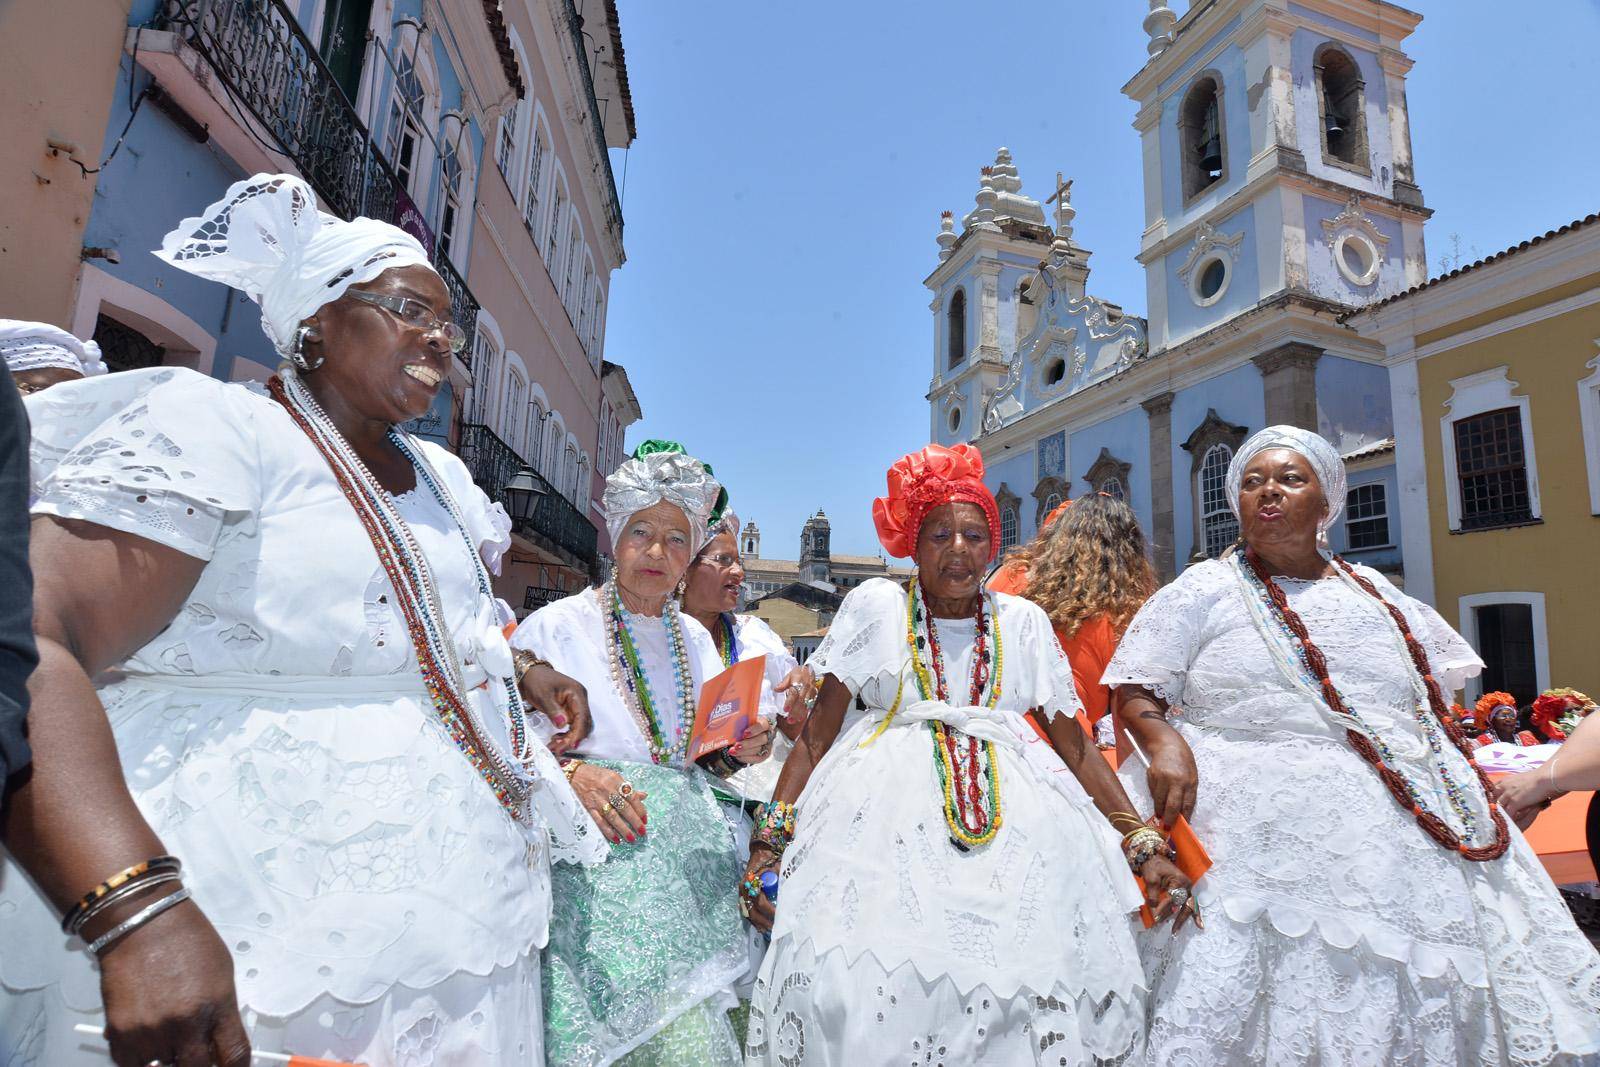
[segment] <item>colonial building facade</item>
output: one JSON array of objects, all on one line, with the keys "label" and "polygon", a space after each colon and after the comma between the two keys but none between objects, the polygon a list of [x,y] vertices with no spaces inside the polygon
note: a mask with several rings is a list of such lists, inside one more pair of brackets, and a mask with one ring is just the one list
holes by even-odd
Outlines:
[{"label": "colonial building facade", "polygon": [[455,317],[471,339],[430,413],[411,429],[458,449],[481,486],[496,498],[524,465],[542,492],[517,533],[498,592],[515,605],[582,585],[607,549],[597,514],[603,441],[614,452],[639,407],[619,367],[608,388],[602,354],[609,279],[623,261],[622,219],[607,150],[632,142],[634,119],[614,2],[594,0],[584,20],[572,0],[156,0],[114,4],[65,1],[7,8],[0,38],[8,59],[0,86],[11,106],[0,117],[19,196],[8,214],[0,282],[0,316],[44,318],[101,344],[112,370],[159,364],[187,366],[225,380],[264,380],[278,364],[251,304],[223,287],[177,272],[149,254],[167,229],[219,198],[231,183],[258,170],[300,174],[316,189],[323,209],[344,218],[360,214],[392,221],[419,237],[452,293]]},{"label": "colonial building facade", "polygon": [[746,575],[742,598],[748,603],[798,582],[841,594],[873,577],[908,578],[913,572],[911,568],[893,565],[881,556],[834,555],[831,551],[831,525],[824,512],[820,510],[806,521],[801,532],[799,560],[768,559],[760,555],[761,532],[754,521],[747,522],[740,536],[740,550]]},{"label": "colonial building facade", "polygon": [[1600,590],[1595,550],[1600,547],[1600,215],[1593,215],[1354,314],[1350,324],[1383,346],[1390,376],[1402,492],[1396,503],[1411,591],[1428,599],[1476,646],[1488,668],[1469,684],[1469,698],[1494,689],[1512,693],[1522,704],[1552,685],[1600,691],[1600,664],[1594,653],[1594,621]]},{"label": "colonial building facade", "polygon": [[1245,436],[1267,424],[1290,423],[1320,431],[1352,459],[1350,517],[1330,534],[1336,549],[1402,578],[1389,382],[1382,346],[1340,321],[1348,311],[1421,283],[1426,275],[1422,228],[1428,214],[1413,174],[1405,90],[1410,61],[1400,48],[1421,17],[1393,5],[1335,0],[1225,0],[1192,6],[1182,18],[1151,0],[1148,61],[1123,89],[1137,103],[1146,211],[1139,261],[1145,267],[1147,320],[1089,291],[1091,252],[1075,240],[1071,182],[1058,179],[1042,201],[1024,195],[1018,170],[1006,149],[982,171],[973,209],[958,222],[948,211],[940,222],[938,264],[925,282],[933,296],[934,359],[928,396],[933,440],[977,444],[1001,508],[1002,541],[1007,549],[1030,538],[1056,503],[1087,491],[1106,491],[1129,501],[1148,533],[1163,577],[1225,549],[1238,534],[1222,489],[1228,463]]}]

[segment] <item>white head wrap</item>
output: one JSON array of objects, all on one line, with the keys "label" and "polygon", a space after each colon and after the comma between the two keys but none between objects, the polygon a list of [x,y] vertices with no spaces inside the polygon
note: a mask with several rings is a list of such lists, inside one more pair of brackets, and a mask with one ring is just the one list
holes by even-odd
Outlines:
[{"label": "white head wrap", "polygon": [[741,529],[741,525],[738,517],[730,508],[725,508],[721,516],[710,522],[708,526],[707,542],[723,534],[730,534],[737,540]]},{"label": "white head wrap", "polygon": [[101,358],[99,346],[93,341],[83,341],[66,331],[49,324],[18,320],[0,319],[0,351],[10,372],[14,373],[47,368],[57,368],[75,371],[87,377],[105,373],[107,368]]},{"label": "white head wrap", "polygon": [[607,480],[602,502],[608,532],[614,545],[618,544],[629,520],[639,512],[662,502],[670,503],[680,508],[689,520],[691,539],[691,555],[697,555],[709,538],[707,525],[722,489],[700,461],[682,452],[654,452],[626,460]]},{"label": "white head wrap", "polygon": [[1282,448],[1296,452],[1309,462],[1318,478],[1328,511],[1318,523],[1319,541],[1344,511],[1347,489],[1346,470],[1340,454],[1328,441],[1316,433],[1288,425],[1266,427],[1250,437],[1233,456],[1226,477],[1226,491],[1228,502],[1235,516],[1239,516],[1241,483],[1245,469],[1255,457],[1266,450]]},{"label": "white head wrap", "polygon": [[155,255],[188,273],[222,282],[242,291],[261,306],[263,328],[280,354],[289,355],[298,325],[354,285],[369,281],[388,269],[405,266],[431,266],[427,253],[413,236],[390,224],[362,216],[347,222],[319,211],[314,193],[304,180],[287,174],[260,174],[236,183],[201,215],[188,218],[165,236]]}]

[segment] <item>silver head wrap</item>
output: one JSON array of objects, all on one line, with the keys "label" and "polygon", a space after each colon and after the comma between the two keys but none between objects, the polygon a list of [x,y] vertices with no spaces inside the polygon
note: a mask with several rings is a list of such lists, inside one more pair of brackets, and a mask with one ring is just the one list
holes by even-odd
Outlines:
[{"label": "silver head wrap", "polygon": [[49,368],[67,369],[90,377],[107,372],[98,344],[93,341],[83,341],[68,332],[50,324],[18,320],[0,319],[0,355],[4,356],[7,369],[13,373]]},{"label": "silver head wrap", "polygon": [[720,517],[711,522],[708,527],[707,542],[723,534],[732,535],[737,541],[741,528],[739,518],[730,508],[726,508]]},{"label": "silver head wrap", "polygon": [[322,307],[340,298],[349,287],[371,280],[388,269],[405,266],[431,266],[427,253],[413,236],[388,223],[362,217],[347,222],[319,211],[314,193],[306,181],[290,175],[259,174],[231,185],[222,199],[206,208],[202,215],[186,219],[165,236],[155,255],[186,272],[225,283],[241,291],[261,306],[263,329],[280,354],[289,355],[298,325]]},{"label": "silver head wrap", "polygon": [[1293,451],[1305,458],[1317,476],[1327,505],[1327,511],[1318,524],[1319,543],[1324,541],[1326,532],[1339,518],[1345,507],[1347,484],[1345,466],[1339,453],[1328,441],[1316,433],[1288,425],[1279,425],[1266,428],[1249,437],[1233,457],[1226,476],[1226,492],[1229,505],[1235,516],[1239,517],[1241,484],[1245,469],[1256,456],[1267,450],[1281,448]]},{"label": "silver head wrap", "polygon": [[680,452],[655,452],[626,460],[607,480],[602,502],[607,529],[614,545],[618,544],[630,518],[662,501],[676,506],[687,516],[691,539],[691,556],[697,555],[709,538],[707,526],[721,491],[721,486],[697,459]]}]

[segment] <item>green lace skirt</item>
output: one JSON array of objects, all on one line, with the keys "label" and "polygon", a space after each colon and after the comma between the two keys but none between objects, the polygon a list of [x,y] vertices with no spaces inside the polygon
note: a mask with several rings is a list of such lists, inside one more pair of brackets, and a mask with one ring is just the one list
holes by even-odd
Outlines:
[{"label": "green lace skirt", "polygon": [[752,937],[737,908],[736,892],[743,866],[735,830],[739,816],[717,803],[704,776],[658,766],[594,759],[594,764],[615,770],[647,794],[648,832],[638,843],[614,846],[606,862],[590,868],[558,863],[553,870],[553,916],[543,962],[546,1054],[549,1064],[592,1067],[619,1062],[630,1065],[733,1065],[741,1062],[740,1046],[727,1012],[736,1006],[734,987],[746,978],[753,962]]}]

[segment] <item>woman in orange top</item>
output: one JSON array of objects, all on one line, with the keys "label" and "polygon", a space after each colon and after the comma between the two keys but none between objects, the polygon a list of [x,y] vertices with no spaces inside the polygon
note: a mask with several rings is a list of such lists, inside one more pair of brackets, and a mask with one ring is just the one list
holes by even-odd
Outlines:
[{"label": "woman in orange top", "polygon": [[[1089,731],[1108,711],[1111,691],[1099,682],[1126,626],[1158,584],[1136,516],[1125,502],[1100,492],[1054,510],[1033,542],[1014,552],[989,583],[990,590],[1027,597],[1046,611],[1073,669],[1077,692],[1087,714]],[[1045,736],[1037,720],[1034,728]]]}]

